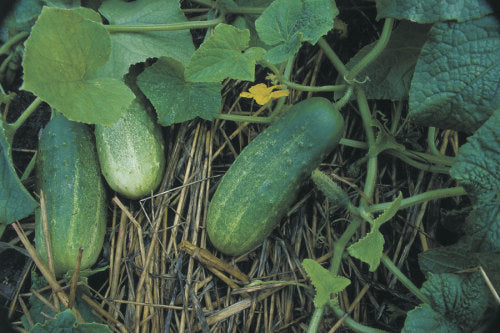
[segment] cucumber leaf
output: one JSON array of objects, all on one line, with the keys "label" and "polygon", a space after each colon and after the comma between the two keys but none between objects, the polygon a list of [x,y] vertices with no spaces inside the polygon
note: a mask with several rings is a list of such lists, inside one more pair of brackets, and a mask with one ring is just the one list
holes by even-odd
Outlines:
[{"label": "cucumber leaf", "polygon": [[493,200],[500,192],[500,138],[499,134],[500,122],[500,109],[497,109],[489,119],[471,136],[467,138],[467,143],[461,146],[450,171],[450,175],[466,188],[468,194],[472,197],[475,202],[487,202]]},{"label": "cucumber leaf", "polygon": [[347,250],[350,255],[368,264],[371,272],[375,271],[378,267],[383,254],[383,248],[385,241],[383,236],[381,232],[377,229],[372,229],[369,233],[355,243],[349,246]]},{"label": "cucumber leaf", "polygon": [[293,56],[299,49],[302,41],[307,41],[315,45],[319,38],[324,35],[333,28],[334,18],[339,14],[338,10],[333,1],[329,0],[276,0],[270,4],[262,14],[255,22],[255,26],[261,40],[267,44],[275,47],[264,55],[264,59],[275,64],[283,62]]},{"label": "cucumber leaf", "polygon": [[[368,99],[385,99],[395,101],[400,101],[407,100],[411,81],[416,63],[422,47],[427,39],[430,26],[406,21],[402,21],[396,29],[392,32],[391,37],[387,45],[379,56],[362,71],[358,76],[358,80],[363,81],[365,77],[368,77],[368,81],[362,85],[364,91]],[[347,69],[352,69],[366,54],[372,50],[376,42],[374,42],[362,48],[346,65]],[[342,83],[343,78],[339,77],[336,82]],[[342,96],[336,93],[336,98]]]},{"label": "cucumber leaf", "polygon": [[407,317],[403,328],[401,332],[404,333],[414,333],[418,332],[435,333],[456,333],[461,332],[459,327],[446,319],[443,315],[433,310],[431,306],[427,304],[422,304],[407,313]]},{"label": "cucumber leaf", "polygon": [[385,241],[383,236],[379,229],[383,224],[393,218],[398,211],[403,197],[401,191],[398,196],[387,209],[374,220],[371,223],[371,231],[355,243],[349,246],[347,250],[350,255],[368,264],[371,272],[375,271],[378,267],[383,254],[383,248]]},{"label": "cucumber leaf", "polygon": [[459,23],[455,22],[448,22],[436,23],[430,31],[428,40],[423,47],[415,68],[409,94],[409,115],[412,120],[422,125],[472,132],[479,128],[500,105],[500,87],[498,80],[500,73],[500,25],[492,15],[481,18]]},{"label": "cucumber leaf", "polygon": [[29,331],[32,333],[60,333],[67,332],[90,333],[110,333],[112,332],[107,325],[95,323],[81,323],[77,322],[76,316],[72,311],[68,309],[57,314],[55,319],[49,321],[43,324],[38,323]]},{"label": "cucumber leaf", "polygon": [[[144,61],[150,58],[165,56],[173,58],[185,65],[194,52],[194,46],[190,32],[187,30],[132,33],[111,32],[112,49],[109,61],[99,70],[100,74],[110,77],[120,78],[128,72],[130,65]],[[181,10],[178,1],[141,0],[129,2],[118,0],[108,0],[103,2],[99,10],[102,15],[113,25],[127,25],[166,24],[188,22]]]},{"label": "cucumber leaf", "polygon": [[111,50],[111,44],[109,35],[101,24],[84,18],[73,10],[45,7],[32,29],[31,35],[25,43],[26,49],[23,61],[24,75],[24,81],[22,89],[32,92],[62,113],[69,119],[86,123],[110,125],[119,119],[134,97],[132,93],[122,80],[97,75],[96,71],[106,63]]},{"label": "cucumber leaf", "polygon": [[0,119],[0,145],[1,149],[0,166],[0,238],[6,225],[20,219],[24,218],[33,213],[37,205],[36,201],[32,197],[22,184],[18,177],[12,161],[11,152],[11,146],[5,131],[3,121],[4,120]]},{"label": "cucumber leaf", "polygon": [[410,1],[404,0],[376,0],[377,12],[377,20],[384,18],[389,18],[402,19],[420,23],[431,23],[450,20],[455,20],[460,22],[476,18],[482,17],[493,12],[486,0],[470,0],[466,1],[460,0],[449,0],[445,1],[425,0]]},{"label": "cucumber leaf", "polygon": [[319,308],[325,305],[330,299],[332,293],[335,294],[345,289],[350,284],[350,280],[344,277],[337,276],[321,266],[319,263],[311,259],[304,259],[302,264],[314,287],[315,287],[316,293],[313,301],[316,308]]},{"label": "cucumber leaf", "polygon": [[195,52],[186,67],[185,74],[186,80],[190,82],[220,82],[226,78],[230,78],[240,80],[254,81],[255,67],[256,61],[260,59],[265,52],[264,49],[257,47],[248,48],[249,44],[250,34],[249,30],[240,30],[230,25],[224,24],[220,24],[215,27],[213,35],[206,39]]},{"label": "cucumber leaf", "polygon": [[199,117],[208,120],[213,120],[217,115],[221,107],[221,94],[222,84],[213,82],[205,83],[196,83],[186,82],[184,78],[184,67],[181,63],[171,58],[160,58],[157,62],[150,67],[146,68],[137,78],[137,83],[139,87],[151,102],[155,108],[158,116],[158,123],[164,126],[168,126],[174,123],[178,123]]}]

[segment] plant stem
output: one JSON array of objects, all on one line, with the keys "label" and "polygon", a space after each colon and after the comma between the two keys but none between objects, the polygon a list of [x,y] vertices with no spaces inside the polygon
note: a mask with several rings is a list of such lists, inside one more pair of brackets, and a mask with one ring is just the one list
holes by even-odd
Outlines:
[{"label": "plant stem", "polygon": [[24,39],[29,35],[29,32],[20,32],[5,42],[0,48],[0,55],[8,54],[10,49],[15,45],[22,41]]},{"label": "plant stem", "polygon": [[28,107],[19,117],[14,123],[12,123],[4,124],[5,130],[8,138],[12,139],[13,138],[15,133],[19,128],[26,120],[38,107],[43,101],[38,97],[36,97],[36,98]]},{"label": "plant stem", "polygon": [[191,29],[198,29],[207,28],[215,26],[220,23],[224,22],[224,16],[222,15],[217,18],[212,20],[202,21],[194,21],[178,23],[166,24],[137,25],[105,25],[106,30],[111,33],[118,32],[139,32],[162,31],[171,31]]},{"label": "plant stem", "polygon": [[432,154],[436,155],[437,156],[442,156],[442,155],[437,148],[435,142],[435,138],[436,128],[434,127],[429,127],[428,130],[428,134],[427,138],[428,146]]},{"label": "plant stem", "polygon": [[[428,201],[441,199],[451,197],[461,196],[467,194],[465,190],[461,185],[457,187],[448,188],[442,189],[432,190],[409,197],[402,200],[401,204],[399,209],[404,209]],[[375,204],[368,207],[365,210],[370,213],[383,211],[387,209],[391,206],[392,202],[386,202],[379,204]]]},{"label": "plant stem", "polygon": [[249,116],[230,114],[223,114],[221,113],[217,115],[217,118],[225,120],[227,120],[239,122],[260,123],[269,123],[273,121],[274,120],[269,117],[263,117]]},{"label": "plant stem", "polygon": [[344,323],[347,326],[355,332],[360,333],[387,333],[387,331],[378,329],[363,325],[354,320],[350,317],[337,305],[335,306],[331,306],[331,309],[334,311],[338,318],[342,318],[342,317],[346,316]]},{"label": "plant stem", "polygon": [[348,70],[333,50],[323,38],[318,39],[318,44],[323,51],[326,56],[331,62],[339,73],[339,74],[343,76],[347,74]]},{"label": "plant stem", "polygon": [[310,86],[298,84],[290,81],[283,76],[275,65],[267,62],[265,62],[265,66],[272,70],[280,82],[290,88],[301,91],[320,92],[329,92],[342,91],[347,89],[347,85],[342,84],[342,85],[317,86]]},{"label": "plant stem", "polygon": [[449,169],[451,168],[444,166],[438,166],[421,163],[416,161],[411,158],[406,154],[400,151],[392,149],[390,149],[386,151],[390,152],[392,156],[394,156],[400,159],[410,165],[414,167],[425,171],[430,172],[445,174],[449,174]]},{"label": "plant stem", "polygon": [[243,7],[224,7],[224,11],[227,13],[236,14],[257,15],[258,15],[262,14],[267,7],[247,7],[241,6]]},{"label": "plant stem", "polygon": [[358,74],[379,56],[385,48],[390,38],[392,30],[393,22],[393,18],[387,18],[384,23],[383,29],[380,37],[373,48],[357,63],[355,65],[345,76],[345,80],[349,82],[355,79]]},{"label": "plant stem", "polygon": [[339,110],[348,103],[352,95],[353,91],[353,86],[348,86],[346,93],[333,105]]},{"label": "plant stem", "polygon": [[399,269],[392,261],[387,255],[383,254],[381,261],[391,273],[393,273],[396,278],[420,300],[424,303],[430,304],[430,301],[427,296],[422,293],[419,288],[414,285]]}]

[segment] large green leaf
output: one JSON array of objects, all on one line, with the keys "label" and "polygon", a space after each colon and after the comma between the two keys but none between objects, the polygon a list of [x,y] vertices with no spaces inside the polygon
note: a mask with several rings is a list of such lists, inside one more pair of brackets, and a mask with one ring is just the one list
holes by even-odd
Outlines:
[{"label": "large green leaf", "polygon": [[457,180],[461,185],[465,186],[468,193],[476,202],[481,201],[489,201],[494,199],[500,191],[500,137],[499,133],[500,125],[500,109],[497,109],[485,123],[471,136],[467,138],[467,143],[461,146],[450,171],[451,176]]},{"label": "large green leaf", "polygon": [[449,321],[441,314],[433,310],[429,304],[422,304],[407,313],[407,317],[403,328],[401,332],[404,333],[417,333],[421,332],[432,333],[458,333],[463,332],[455,324]]},{"label": "large green leaf", "polygon": [[[402,21],[396,30],[394,30],[386,47],[379,56],[362,71],[358,76],[358,80],[362,81],[367,77],[368,81],[361,85],[368,99],[386,99],[394,101],[398,101],[407,100],[411,81],[416,63],[422,47],[426,40],[430,26],[418,24],[406,21]],[[346,65],[349,70],[362,59],[366,54],[372,50],[376,42],[374,42],[362,48]],[[341,83],[343,78],[339,77],[337,82]]]},{"label": "large green leaf", "polygon": [[333,1],[329,0],[276,0],[268,6],[261,16],[255,22],[255,26],[261,40],[267,44],[275,47],[267,52],[263,59],[275,64],[283,62],[295,54],[301,46],[301,42],[307,41],[314,45],[320,37],[324,35],[333,28],[333,23],[334,19],[338,14],[338,10]]},{"label": "large green leaf", "polygon": [[[112,51],[109,60],[100,71],[103,75],[120,78],[128,72],[130,65],[155,57],[167,56],[175,59],[185,65],[194,52],[194,47],[189,29],[175,31],[167,31],[132,33],[111,32]],[[109,23],[115,25],[136,25],[182,23],[187,21],[180,9],[179,1],[140,0],[129,2],[118,0],[108,0],[103,2],[99,10]]]},{"label": "large green leaf", "polygon": [[256,61],[261,58],[265,51],[264,49],[256,47],[248,48],[250,35],[249,30],[240,30],[230,25],[224,24],[219,24],[216,27],[212,36],[205,40],[191,58],[186,68],[185,74],[187,81],[194,82],[219,82],[227,78],[242,80],[254,81],[255,67]]},{"label": "large green leaf", "polygon": [[[0,147],[1,151],[0,162],[0,226],[10,223],[23,218],[33,213],[36,207],[37,203],[31,196],[21,183],[14,168],[11,156],[11,146],[8,140],[4,129],[3,120],[0,118]],[[3,232],[0,229],[0,238]]]},{"label": "large green leaf", "polygon": [[72,10],[44,7],[39,18],[33,27],[31,34],[26,43],[26,52],[23,60],[24,78],[22,89],[32,92],[72,120],[88,123],[111,124],[120,118],[126,108],[134,98],[133,94],[123,81],[107,77],[97,76],[96,71],[105,64],[110,54],[111,44],[109,35],[101,24],[84,18]]},{"label": "large green leaf", "polygon": [[490,252],[471,252],[470,247],[462,242],[449,246],[434,248],[420,253],[418,259],[420,268],[424,274],[430,273],[449,273],[472,268],[482,267],[486,273],[496,290],[500,290],[500,253]]},{"label": "large green leaf", "polygon": [[488,5],[487,0],[449,0],[445,1],[427,0],[408,1],[406,0],[376,0],[377,10],[377,20],[388,17],[407,20],[420,23],[431,23],[450,20],[463,21],[481,17],[493,12]]},{"label": "large green leaf", "polygon": [[140,88],[153,105],[158,115],[158,122],[165,126],[186,121],[198,117],[209,120],[213,120],[219,112],[221,105],[221,84],[212,82],[208,83],[198,83],[186,82],[184,78],[184,68],[182,63],[170,58],[160,58],[156,63],[146,69],[138,76],[137,83]]},{"label": "large green leaf", "polygon": [[479,203],[467,218],[464,228],[468,239],[475,251],[489,251],[496,252],[500,251],[500,198],[497,198],[490,201],[483,201]]},{"label": "large green leaf", "polygon": [[460,23],[452,22],[437,23],[433,27],[418,59],[410,89],[409,98],[410,118],[422,125],[453,129],[472,132],[481,126],[488,118],[494,110],[500,106],[500,94],[498,80],[500,76],[500,25],[493,16],[487,16],[482,18]]},{"label": "large green leaf", "polygon": [[476,272],[471,274],[454,274],[450,273],[434,274],[430,273],[427,280],[422,286],[421,291],[430,299],[432,308],[437,312],[446,317],[447,320],[458,326],[464,331],[470,332],[474,328],[476,328],[481,321],[488,307],[489,299],[489,291],[480,273]]},{"label": "large green leaf", "polygon": [[313,301],[316,308],[319,308],[323,306],[330,300],[331,294],[335,294],[345,289],[350,284],[350,280],[344,277],[337,276],[321,266],[319,263],[311,259],[304,259],[302,264],[314,287],[315,287],[316,293]]}]

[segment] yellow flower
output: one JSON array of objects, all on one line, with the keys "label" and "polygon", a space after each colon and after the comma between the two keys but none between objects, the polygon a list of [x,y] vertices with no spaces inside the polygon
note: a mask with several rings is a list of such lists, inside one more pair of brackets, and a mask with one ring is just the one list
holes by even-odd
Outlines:
[{"label": "yellow flower", "polygon": [[273,99],[290,95],[288,90],[281,90],[273,91],[273,90],[282,88],[282,85],[276,85],[269,87],[262,83],[252,86],[249,90],[249,92],[241,92],[239,96],[246,98],[253,98],[259,105],[263,105]]}]

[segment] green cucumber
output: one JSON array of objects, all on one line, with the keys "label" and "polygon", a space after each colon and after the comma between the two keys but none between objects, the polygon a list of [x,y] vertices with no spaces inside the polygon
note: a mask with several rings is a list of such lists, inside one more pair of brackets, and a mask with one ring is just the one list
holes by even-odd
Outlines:
[{"label": "green cucumber", "polygon": [[[40,138],[36,166],[36,177],[37,185],[43,192],[45,200],[46,213],[55,272],[58,276],[75,269],[80,246],[84,248],[81,261],[81,269],[88,268],[96,262],[103,245],[106,229],[106,194],[99,168],[93,136],[87,125],[71,121],[62,115],[58,113],[47,125],[43,130]],[[35,246],[42,259],[47,263],[46,245],[40,209],[37,209],[35,227]]]},{"label": "green cucumber", "polygon": [[324,157],[336,147],[343,133],[343,118],[339,111],[326,98],[314,97],[298,103],[254,139],[239,155],[223,177],[210,203],[207,216],[207,232],[212,244],[224,254],[237,255],[247,252],[261,243],[277,225],[295,199],[302,183],[320,163]]},{"label": "green cucumber", "polygon": [[165,167],[164,142],[160,126],[154,121],[152,115],[136,99],[127,110],[124,116],[111,126],[96,125],[94,134],[96,138],[97,149],[102,172],[109,186],[115,191],[130,199],[137,199],[148,195],[157,188],[162,179]]}]

